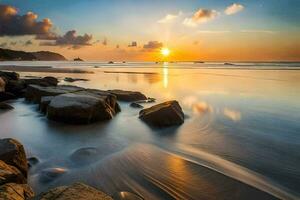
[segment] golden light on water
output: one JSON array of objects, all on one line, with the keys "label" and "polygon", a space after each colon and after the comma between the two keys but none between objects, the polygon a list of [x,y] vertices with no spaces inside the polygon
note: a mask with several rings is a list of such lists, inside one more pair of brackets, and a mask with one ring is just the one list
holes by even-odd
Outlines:
[{"label": "golden light on water", "polygon": [[169,76],[168,69],[168,63],[166,62],[164,62],[163,67],[163,82],[164,88],[167,88],[168,86],[168,74]]},{"label": "golden light on water", "polygon": [[171,51],[167,48],[162,48],[161,50],[161,54],[166,57],[169,56],[170,52]]}]

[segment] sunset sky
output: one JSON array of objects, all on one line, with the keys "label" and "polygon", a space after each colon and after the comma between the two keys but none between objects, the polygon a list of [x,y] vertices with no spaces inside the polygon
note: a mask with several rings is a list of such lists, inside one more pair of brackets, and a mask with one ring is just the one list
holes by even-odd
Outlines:
[{"label": "sunset sky", "polygon": [[300,60],[300,0],[243,0],[235,2],[231,0],[113,0],[106,1],[101,0],[0,0],[0,47],[19,50],[33,51],[46,50],[58,52],[70,59],[78,56],[86,60],[106,60],[149,61],[163,59],[159,49],[167,46],[171,52],[168,59],[173,60],[236,60],[257,60]]}]

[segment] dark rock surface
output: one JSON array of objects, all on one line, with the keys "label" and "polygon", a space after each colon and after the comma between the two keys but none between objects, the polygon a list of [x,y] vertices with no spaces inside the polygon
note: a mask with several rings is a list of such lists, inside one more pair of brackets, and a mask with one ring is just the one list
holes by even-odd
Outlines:
[{"label": "dark rock surface", "polygon": [[111,93],[112,94],[114,94],[117,98],[117,100],[131,102],[142,100],[147,100],[147,97],[143,94],[140,92],[136,91],[132,91],[116,90],[109,90],[107,91]]},{"label": "dark rock surface", "polygon": [[104,193],[94,188],[84,184],[80,183],[75,183],[69,186],[63,186],[52,189],[47,192],[41,194],[34,198],[34,200],[88,200],[113,200],[111,197]]},{"label": "dark rock surface", "polygon": [[69,82],[82,81],[90,81],[87,79],[77,78],[65,77],[64,81]]},{"label": "dark rock surface", "polygon": [[26,79],[22,80],[24,81],[26,85],[37,85],[46,87],[51,86],[57,86],[58,82],[58,79],[57,78],[48,76],[49,77],[40,78]]},{"label": "dark rock surface", "polygon": [[130,107],[137,108],[145,108],[143,106],[135,102],[132,102],[130,105]]},{"label": "dark rock surface", "polygon": [[47,117],[52,120],[57,121],[74,124],[86,124],[98,121],[101,121],[111,119],[119,111],[119,107],[114,96],[110,94],[106,93],[100,94],[95,92],[83,91],[73,93],[69,93],[56,96],[49,104],[47,110]]},{"label": "dark rock surface", "polygon": [[23,145],[19,142],[16,140],[8,138],[4,139],[1,139],[0,142],[0,160],[4,161],[5,163],[15,167],[20,170],[25,177],[27,177],[27,173],[28,169],[26,156]]},{"label": "dark rock surface", "polygon": [[25,96],[26,100],[31,101],[38,104],[43,96],[56,96],[62,94],[83,90],[85,89],[80,87],[74,86],[69,86],[63,85],[46,87],[35,85],[29,85],[27,88],[27,90]]},{"label": "dark rock surface", "polygon": [[0,110],[10,110],[14,109],[14,107],[6,103],[2,102],[0,102]]},{"label": "dark rock surface", "polygon": [[7,92],[0,92],[0,102],[3,101],[9,100],[17,98],[14,94]]},{"label": "dark rock surface", "polygon": [[47,113],[47,108],[51,101],[53,100],[54,96],[43,96],[41,99],[39,106],[40,111],[44,113]]},{"label": "dark rock surface", "polygon": [[169,101],[141,110],[138,117],[147,123],[153,126],[161,127],[166,126],[179,125],[183,123],[184,121],[184,114],[178,102],[176,101]]}]

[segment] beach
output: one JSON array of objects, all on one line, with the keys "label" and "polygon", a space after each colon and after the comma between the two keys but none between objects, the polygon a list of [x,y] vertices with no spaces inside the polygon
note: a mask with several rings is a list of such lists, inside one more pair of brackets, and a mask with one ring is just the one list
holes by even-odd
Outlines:
[{"label": "beach", "polygon": [[[130,107],[128,102],[119,102],[122,111],[108,121],[94,123],[87,125],[71,125],[49,120],[39,112],[36,104],[28,103],[24,99],[10,100],[9,104],[15,108],[9,111],[0,111],[0,128],[1,138],[9,137],[19,140],[24,146],[27,156],[38,158],[39,162],[29,170],[29,184],[37,194],[51,188],[79,181],[95,187],[112,196],[124,191],[130,192],[146,199],[296,199],[300,194],[300,160],[300,137],[299,133],[300,105],[300,63],[235,63],[231,66],[226,66],[223,62],[195,63],[188,62],[168,63],[119,63],[109,64],[102,62],[5,62],[0,65],[0,70],[10,70],[9,65],[14,66],[11,71],[17,71],[23,78],[52,76],[58,78],[60,85],[75,85],[80,87],[105,90],[118,89],[143,92],[147,97],[155,98],[156,102],[143,104],[144,108],[170,100],[177,100],[181,106],[185,115],[185,122],[180,126],[165,128],[151,128],[138,117],[140,109]],[[72,155],[81,148],[91,148],[100,153],[88,155],[82,160],[72,161]],[[64,172],[58,176],[48,178],[44,172],[48,169]],[[77,78],[86,80],[72,82],[64,81],[65,77]]]}]

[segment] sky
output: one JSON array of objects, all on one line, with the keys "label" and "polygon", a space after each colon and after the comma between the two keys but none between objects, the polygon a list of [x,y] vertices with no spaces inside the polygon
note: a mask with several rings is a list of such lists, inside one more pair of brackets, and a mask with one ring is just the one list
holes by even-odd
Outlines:
[{"label": "sky", "polygon": [[[0,48],[5,48],[28,51],[35,51],[46,50],[60,53],[69,59],[79,57],[85,60],[120,61],[155,61],[165,59],[183,61],[199,60],[212,61],[300,61],[300,0],[242,0],[238,1],[226,0],[113,0],[106,1],[102,0],[0,0]],[[170,48],[170,54],[167,59],[159,52],[163,48]]]}]

